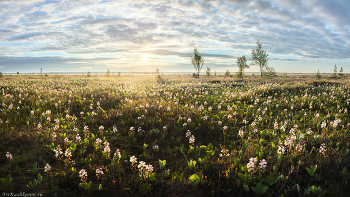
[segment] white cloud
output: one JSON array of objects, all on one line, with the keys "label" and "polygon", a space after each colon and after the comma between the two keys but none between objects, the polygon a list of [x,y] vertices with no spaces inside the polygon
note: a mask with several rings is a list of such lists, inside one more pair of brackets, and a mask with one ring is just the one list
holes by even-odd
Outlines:
[{"label": "white cloud", "polygon": [[[244,54],[248,55],[258,39],[263,43],[264,49],[270,53],[280,57],[282,61],[290,61],[282,55],[292,55],[296,57],[314,59],[314,58],[339,59],[347,58],[350,51],[350,27],[349,2],[345,0],[331,0],[311,1],[267,0],[263,1],[243,0],[223,0],[213,1],[209,0],[195,1],[187,0],[169,1],[116,1],[112,2],[100,1],[60,1],[48,3],[40,0],[32,0],[18,1],[2,0],[0,4],[0,46],[10,52],[0,52],[4,56],[13,55],[17,57],[44,56],[59,56],[63,58],[69,56],[77,58],[92,57],[100,60],[106,55],[114,55],[113,63],[124,65],[135,63],[141,58],[135,61],[129,58],[135,53],[144,51],[162,58],[154,58],[153,63],[159,64],[167,60],[162,57],[180,57],[174,64],[184,65],[190,63],[187,59],[191,56],[194,46],[198,46],[208,58],[211,65],[216,66],[215,62],[235,62],[235,58]],[[208,52],[215,49],[219,51],[220,55]],[[105,65],[112,65],[111,60],[104,60]]]}]

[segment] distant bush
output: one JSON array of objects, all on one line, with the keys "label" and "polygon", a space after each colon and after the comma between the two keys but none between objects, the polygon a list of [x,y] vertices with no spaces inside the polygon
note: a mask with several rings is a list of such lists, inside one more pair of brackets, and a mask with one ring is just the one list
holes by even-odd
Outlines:
[{"label": "distant bush", "polygon": [[319,71],[319,69],[316,74],[316,78],[319,79],[322,77]]},{"label": "distant bush", "polygon": [[91,73],[89,71],[87,74],[87,77],[91,77]]},{"label": "distant bush", "polygon": [[263,70],[263,75],[268,78],[276,77],[277,76],[275,71],[273,67],[270,67],[266,66]]},{"label": "distant bush", "polygon": [[338,75],[340,76],[338,77],[342,77],[344,75],[343,72],[343,68],[341,66],[341,68]]},{"label": "distant bush", "polygon": [[337,78],[337,66],[335,64],[333,76],[335,78]]},{"label": "distant bush", "polygon": [[0,77],[4,76],[3,75],[2,71],[1,73],[0,71]]},{"label": "distant bush", "polygon": [[206,77],[208,77],[208,79],[211,75],[211,71],[209,67],[207,67],[206,73]]},{"label": "distant bush", "polygon": [[225,76],[230,77],[231,75],[231,73],[227,70],[225,74]]}]

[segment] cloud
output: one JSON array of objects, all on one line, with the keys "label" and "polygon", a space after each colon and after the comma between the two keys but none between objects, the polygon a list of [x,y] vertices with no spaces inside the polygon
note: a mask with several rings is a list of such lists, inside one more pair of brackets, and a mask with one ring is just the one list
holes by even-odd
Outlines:
[{"label": "cloud", "polygon": [[[192,54],[194,45],[199,47],[207,61],[213,66],[222,65],[213,63],[222,61],[234,62],[237,57],[244,55],[248,57],[257,40],[261,41],[265,50],[274,56],[270,61],[298,62],[302,58],[312,60],[316,58],[333,59],[347,59],[350,52],[350,16],[348,12],[350,8],[350,2],[346,0],[312,0],[308,1],[296,0],[265,0],[261,1],[245,0],[209,0],[147,1],[143,0],[131,1],[69,1],[59,0],[55,1],[33,0],[18,1],[12,0],[2,0],[0,4],[0,39],[1,49],[8,52],[1,52],[2,57],[6,57],[6,64],[15,67],[19,65],[33,65],[37,63],[43,65],[49,61],[56,61],[52,65],[61,68],[66,65],[79,69],[70,64],[80,65],[72,62],[87,62],[83,60],[88,56],[87,67],[93,67],[101,61],[111,66],[112,62],[128,66],[138,62],[130,57],[138,58],[137,53],[145,53],[155,55],[158,63],[185,65]],[[285,54],[299,59],[284,58]],[[12,60],[7,59],[12,55]],[[20,60],[24,58],[27,62]]]}]

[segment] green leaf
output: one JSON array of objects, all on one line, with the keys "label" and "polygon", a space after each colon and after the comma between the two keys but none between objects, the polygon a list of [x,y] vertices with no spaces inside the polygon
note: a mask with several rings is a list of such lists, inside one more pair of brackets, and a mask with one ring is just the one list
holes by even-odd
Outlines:
[{"label": "green leaf", "polygon": [[156,178],[156,173],[155,172],[149,175],[149,180],[152,181]]},{"label": "green leaf", "polygon": [[102,184],[99,184],[98,189],[100,191],[102,191],[103,187],[102,189]]},{"label": "green leaf", "polygon": [[39,172],[38,177],[38,183],[41,184],[42,180],[42,176]]},{"label": "green leaf", "polygon": [[300,193],[300,186],[297,184],[296,184],[298,192]]},{"label": "green leaf", "polygon": [[247,182],[249,177],[247,173],[243,174],[244,173],[240,173],[238,174],[241,179],[246,183]]},{"label": "green leaf", "polygon": [[304,192],[304,196],[306,194],[309,194],[311,190],[311,187],[307,188],[305,188]]},{"label": "green leaf", "polygon": [[268,179],[267,177],[266,181],[269,185],[273,185],[275,182],[274,183],[274,178],[270,176],[268,176]]},{"label": "green leaf", "polygon": [[257,187],[252,187],[252,189],[257,195],[261,195],[266,192],[266,191],[268,188],[268,186],[261,185],[263,184],[260,182],[255,186]]},{"label": "green leaf", "polygon": [[244,189],[248,192],[249,192],[249,186],[247,185],[243,185]]},{"label": "green leaf", "polygon": [[189,179],[190,184],[194,187],[195,187],[200,183],[200,179],[198,175],[196,174],[194,174],[190,176]]},{"label": "green leaf", "polygon": [[1,181],[5,183],[5,185],[10,185],[12,181],[12,179],[11,174],[7,174],[9,175],[5,178],[1,178]]},{"label": "green leaf", "polygon": [[90,189],[92,185],[92,181],[88,182],[90,183],[86,183],[86,185],[85,189],[89,190]]},{"label": "green leaf", "polygon": [[162,169],[164,168],[166,164],[166,160],[161,161],[163,160],[159,160],[159,165],[161,170]]},{"label": "green leaf", "polygon": [[346,175],[344,174],[348,174],[346,173],[347,169],[348,168],[344,167],[341,172],[341,174]]},{"label": "green leaf", "polygon": [[314,166],[310,167],[312,168],[306,168],[306,169],[308,172],[310,176],[315,176],[315,174],[314,174],[317,168],[317,165]]},{"label": "green leaf", "polygon": [[275,183],[279,180],[281,176],[276,176],[274,180],[274,184]]},{"label": "green leaf", "polygon": [[151,191],[151,184],[146,183],[142,185],[143,192],[147,193]]}]

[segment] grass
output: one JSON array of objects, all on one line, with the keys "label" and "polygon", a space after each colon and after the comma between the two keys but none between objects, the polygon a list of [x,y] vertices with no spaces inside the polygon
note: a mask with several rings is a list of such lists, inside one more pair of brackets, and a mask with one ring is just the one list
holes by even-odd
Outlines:
[{"label": "grass", "polygon": [[[1,95],[0,148],[0,191],[11,192],[40,193],[44,196],[101,196],[114,194],[118,196],[302,196],[347,196],[350,163],[349,159],[350,121],[347,110],[349,106],[349,75],[338,78],[325,77],[318,79],[314,76],[284,75],[269,79],[249,75],[243,80],[222,76],[202,77],[198,80],[189,75],[162,75],[161,80],[153,75],[91,76],[71,76],[67,75],[43,76],[3,76],[0,80]],[[138,158],[133,165],[130,158]]]}]

